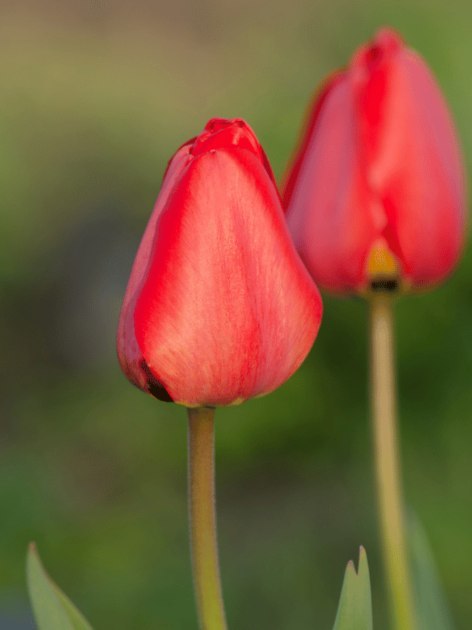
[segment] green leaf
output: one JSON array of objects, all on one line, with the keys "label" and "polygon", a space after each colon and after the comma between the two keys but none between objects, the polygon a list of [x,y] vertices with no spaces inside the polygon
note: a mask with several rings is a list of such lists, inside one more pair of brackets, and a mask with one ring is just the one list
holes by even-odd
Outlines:
[{"label": "green leaf", "polygon": [[37,625],[39,630],[92,630],[91,626],[67,597],[51,579],[46,572],[42,564],[33,542],[29,548],[27,559],[27,579],[29,592]]},{"label": "green leaf", "polygon": [[345,573],[343,585],[335,622],[333,630],[372,630],[373,625],[370,580],[368,564],[365,549],[361,546],[359,554],[359,568],[357,574],[352,560],[348,564]]},{"label": "green leaf", "polygon": [[440,581],[431,549],[424,530],[419,521],[414,515],[410,515],[408,525],[409,540],[416,599],[416,603],[419,626],[420,630],[453,630],[454,626]]}]

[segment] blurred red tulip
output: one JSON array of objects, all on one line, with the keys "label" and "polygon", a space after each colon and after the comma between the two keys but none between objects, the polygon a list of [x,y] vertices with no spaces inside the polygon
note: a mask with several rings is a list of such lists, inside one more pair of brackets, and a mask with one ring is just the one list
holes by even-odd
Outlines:
[{"label": "blurred red tulip", "polygon": [[322,309],[319,293],[295,250],[289,234],[269,163],[252,130],[241,120],[212,119],[199,136],[182,146],[170,161],[161,190],[137,254],[122,307],[117,341],[120,363],[127,377],[140,388],[159,398],[190,406],[214,406],[234,404],[272,391],[284,382],[299,366],[312,346],[320,324]]},{"label": "blurred red tulip", "polygon": [[348,68],[332,75],[313,104],[302,140],[284,187],[284,199],[289,227],[301,256],[315,280],[321,285],[333,291],[362,291],[376,286],[421,288],[440,281],[451,271],[457,261],[463,241],[465,213],[463,173],[457,139],[447,107],[435,81],[423,60],[413,51],[407,48],[392,30],[380,30],[372,44],[361,47],[355,54]]}]

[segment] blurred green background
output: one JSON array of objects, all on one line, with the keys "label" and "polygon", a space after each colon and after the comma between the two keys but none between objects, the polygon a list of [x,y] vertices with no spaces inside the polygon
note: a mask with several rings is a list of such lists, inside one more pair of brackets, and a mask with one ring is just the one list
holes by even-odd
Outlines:
[{"label": "blurred green background", "polygon": [[[326,74],[346,62],[352,51],[381,25],[393,25],[426,59],[439,79],[457,122],[467,160],[472,156],[472,83],[470,79],[472,5],[467,0],[392,0],[388,2],[341,0],[235,1],[218,0],[35,2],[0,2],[0,350],[0,629],[31,629],[24,575],[26,544],[35,539],[47,568],[99,630],[196,629],[186,523],[186,423],[184,409],[155,401],[129,385],[119,371],[113,347],[118,313],[133,256],[157,193],[166,162],[177,146],[200,130],[210,116],[242,116],[252,124],[280,177],[292,151],[308,97]],[[366,308],[362,301],[325,298],[325,320],[313,351],[301,370],[274,395],[217,413],[217,481],[222,569],[230,627],[240,630],[331,628],[345,564],[364,543],[370,558],[377,628],[386,628],[371,465],[366,378]],[[397,308],[400,403],[406,493],[429,534],[458,629],[472,626],[472,461],[472,261],[469,249],[452,279],[432,293],[402,299]]]}]

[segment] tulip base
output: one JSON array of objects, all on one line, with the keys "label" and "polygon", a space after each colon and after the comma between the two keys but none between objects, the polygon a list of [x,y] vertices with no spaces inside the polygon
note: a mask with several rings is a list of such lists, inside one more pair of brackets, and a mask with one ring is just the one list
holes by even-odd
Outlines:
[{"label": "tulip base", "polygon": [[215,499],[214,464],[214,409],[200,407],[188,410],[188,443],[189,511],[190,532],[193,566],[194,587],[201,630],[223,630],[227,629],[223,602],[218,557]]},{"label": "tulip base", "polygon": [[370,301],[371,357],[371,387],[374,445],[379,513],[383,555],[395,630],[412,630],[416,628],[411,579],[407,554],[403,500],[400,477],[400,460],[397,430],[393,328],[392,296],[385,292],[380,292],[371,296]]}]

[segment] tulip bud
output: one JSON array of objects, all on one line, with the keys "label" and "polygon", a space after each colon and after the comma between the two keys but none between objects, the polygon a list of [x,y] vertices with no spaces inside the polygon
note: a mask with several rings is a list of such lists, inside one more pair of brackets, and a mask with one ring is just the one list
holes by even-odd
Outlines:
[{"label": "tulip bud", "polygon": [[159,196],[137,253],[121,311],[117,342],[119,359],[124,373],[135,385],[161,399],[173,401],[190,407],[230,405],[272,391],[284,382],[301,364],[314,342],[321,320],[322,306],[319,294],[297,253],[290,238],[269,163],[252,130],[241,120],[212,119],[200,135],[182,146],[170,161]]},{"label": "tulip bud", "polygon": [[439,282],[451,271],[458,259],[463,242],[465,209],[463,174],[459,149],[451,118],[439,89],[424,61],[413,51],[405,47],[398,35],[387,29],[380,31],[372,44],[361,47],[354,55],[348,68],[334,74],[327,82],[313,105],[301,143],[285,183],[283,195],[288,224],[299,252],[316,282],[333,291],[365,291],[377,288],[421,288]]}]

